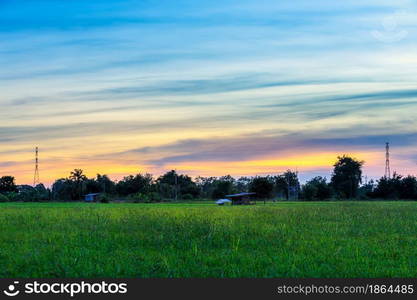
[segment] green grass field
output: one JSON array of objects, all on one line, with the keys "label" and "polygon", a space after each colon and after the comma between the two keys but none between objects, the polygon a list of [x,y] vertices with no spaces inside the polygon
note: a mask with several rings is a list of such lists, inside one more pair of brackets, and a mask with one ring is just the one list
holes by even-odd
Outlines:
[{"label": "green grass field", "polygon": [[260,204],[248,207],[219,207],[212,204],[148,204],[20,203],[1,203],[0,208],[0,277],[217,277],[417,277],[417,202],[340,202],[336,203],[294,203]]}]

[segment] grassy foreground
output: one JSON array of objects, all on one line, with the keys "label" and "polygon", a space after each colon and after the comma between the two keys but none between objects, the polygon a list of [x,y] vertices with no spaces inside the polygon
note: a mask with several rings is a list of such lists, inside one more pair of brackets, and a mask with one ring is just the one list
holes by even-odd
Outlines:
[{"label": "grassy foreground", "polygon": [[345,202],[340,203],[286,203],[262,205],[247,207],[222,207],[192,204],[183,205],[99,204],[20,204],[6,203],[0,205],[0,277],[267,277],[417,277],[417,202]]}]

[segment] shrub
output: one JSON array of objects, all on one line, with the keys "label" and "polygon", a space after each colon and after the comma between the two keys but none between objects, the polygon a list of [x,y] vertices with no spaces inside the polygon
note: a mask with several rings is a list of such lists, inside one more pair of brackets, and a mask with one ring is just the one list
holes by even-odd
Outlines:
[{"label": "shrub", "polygon": [[111,198],[106,194],[100,194],[98,197],[98,201],[101,203],[110,203]]},{"label": "shrub", "polygon": [[22,191],[19,193],[19,197],[20,197],[22,201],[27,202],[37,202],[40,200],[38,196],[38,194],[35,189],[30,189],[32,190],[26,190]]},{"label": "shrub", "polygon": [[9,198],[6,196],[2,194],[0,194],[0,202],[9,202]]},{"label": "shrub", "polygon": [[331,196],[331,189],[329,185],[327,183],[325,178],[319,176],[314,178],[307,182],[306,183],[302,188],[302,196],[305,200],[309,201],[320,200],[322,201],[330,198]]},{"label": "shrub", "polygon": [[148,195],[146,194],[140,193],[136,193],[128,196],[128,200],[133,201],[135,203],[150,203],[151,201]]},{"label": "shrub", "polygon": [[131,201],[135,203],[150,203],[161,202],[161,196],[156,192],[151,192],[151,193],[144,194],[146,193],[138,193],[132,194],[127,197],[127,200]]},{"label": "shrub", "polygon": [[161,198],[160,194],[156,192],[152,192],[148,194],[149,200],[149,201],[154,203],[157,202],[161,202],[162,199]]},{"label": "shrub", "polygon": [[184,194],[186,195],[182,195],[182,200],[190,200],[194,199],[193,195],[189,194]]},{"label": "shrub", "polygon": [[15,192],[8,192],[10,193],[6,193],[5,195],[8,199],[11,202],[15,202],[22,201],[22,196],[19,194]]},{"label": "shrub", "polygon": [[316,199],[317,191],[317,187],[312,184],[306,184],[302,187],[302,191],[301,195],[304,200],[309,201],[313,201]]}]

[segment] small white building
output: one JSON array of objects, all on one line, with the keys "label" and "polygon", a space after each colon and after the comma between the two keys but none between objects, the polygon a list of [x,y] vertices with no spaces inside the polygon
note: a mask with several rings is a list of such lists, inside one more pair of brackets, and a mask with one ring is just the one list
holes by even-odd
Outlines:
[{"label": "small white building", "polygon": [[216,204],[221,205],[228,204],[226,203],[231,203],[232,201],[228,199],[220,199],[216,201]]}]

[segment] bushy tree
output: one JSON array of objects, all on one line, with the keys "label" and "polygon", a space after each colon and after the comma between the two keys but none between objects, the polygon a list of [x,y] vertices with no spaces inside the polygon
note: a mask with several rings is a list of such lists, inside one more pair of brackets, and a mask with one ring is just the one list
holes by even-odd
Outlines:
[{"label": "bushy tree", "polygon": [[361,182],[362,174],[362,167],[364,162],[348,156],[344,154],[343,156],[339,156],[337,161],[334,165],[334,168],[331,180],[331,184],[334,190],[338,197],[343,198],[351,199],[357,196],[358,189]]},{"label": "bushy tree", "polygon": [[52,198],[56,200],[69,201],[80,200],[84,197],[82,196],[87,193],[87,184],[89,180],[84,174],[82,169],[74,169],[70,174],[69,178],[62,178],[55,181],[52,187]]},{"label": "bushy tree", "polygon": [[366,200],[372,198],[374,194],[375,186],[375,182],[372,180],[370,180],[370,181],[360,186],[358,190],[358,198],[362,200]]},{"label": "bushy tree", "polygon": [[115,189],[118,194],[122,196],[126,196],[128,195],[140,193],[145,194],[150,193],[152,190],[153,180],[153,176],[150,174],[138,174],[134,176],[130,175],[125,177],[120,181],[116,184]]},{"label": "bushy tree", "polygon": [[96,178],[88,179],[84,181],[85,189],[84,193],[85,192],[86,194],[91,193],[102,193],[110,195],[111,194],[115,194],[116,186],[114,182],[106,175],[103,175],[97,174]]},{"label": "bushy tree", "polygon": [[215,183],[217,179],[216,177],[202,177],[200,176],[195,179],[195,182],[200,191],[200,193],[201,197],[206,198],[211,198],[214,190],[215,190]]},{"label": "bushy tree", "polygon": [[237,179],[235,183],[235,188],[238,193],[248,192],[250,188],[250,185],[253,179],[254,178],[248,177],[241,177]]},{"label": "bushy tree", "polygon": [[400,195],[401,199],[417,199],[417,180],[415,176],[410,175],[401,179],[401,188]]},{"label": "bushy tree", "polygon": [[37,184],[34,189],[36,194],[36,201],[45,201],[50,200],[51,193],[49,189],[48,189],[42,184]]},{"label": "bushy tree", "polygon": [[399,199],[401,196],[401,188],[402,176],[395,173],[394,173],[392,177],[393,178],[383,177],[379,180],[378,179],[377,185],[374,190],[373,195],[374,198],[389,199]]},{"label": "bushy tree", "polygon": [[316,200],[317,191],[317,187],[315,185],[306,183],[306,184],[302,186],[301,193],[301,198],[306,201],[312,201]]},{"label": "bushy tree", "polygon": [[290,170],[287,170],[286,172],[277,176],[275,176],[275,185],[274,190],[276,194],[284,196],[287,200],[289,200],[291,195],[297,194],[300,189],[300,185],[297,172],[294,172]]},{"label": "bushy tree", "polygon": [[38,184],[38,185],[34,187],[27,185],[19,185],[18,188],[18,193],[9,198],[13,199],[13,201],[35,202],[44,201],[50,200],[50,190],[45,188],[46,187],[42,184]]},{"label": "bushy tree", "polygon": [[0,193],[17,192],[17,187],[15,183],[15,178],[12,176],[4,176],[0,178]]},{"label": "bushy tree", "polygon": [[47,188],[43,185],[45,184],[40,183],[35,186],[36,191],[40,194],[45,197],[47,197],[49,192]]},{"label": "bushy tree", "polygon": [[52,186],[52,199],[59,201],[68,201],[77,200],[78,191],[75,185],[72,181],[67,178],[62,178],[57,180],[56,180]]},{"label": "bushy tree", "polygon": [[[100,192],[110,194],[114,194],[116,190],[116,185],[107,175],[103,175],[97,174],[96,178],[95,180],[100,188]],[[151,174],[150,177],[152,178]]]},{"label": "bushy tree", "polygon": [[330,198],[331,196],[331,189],[328,183],[327,182],[326,178],[319,176],[318,176],[308,181],[303,185],[302,190],[302,198],[308,201],[319,200],[325,200]]},{"label": "bushy tree", "polygon": [[214,184],[215,186],[211,196],[214,199],[224,198],[227,195],[236,193],[235,184],[236,181],[232,176],[228,175],[216,179]]},{"label": "bushy tree", "polygon": [[272,197],[274,186],[274,182],[273,178],[266,176],[268,177],[261,177],[257,176],[259,177],[254,177],[251,181],[249,185],[249,191],[252,192],[256,193],[256,197],[262,199],[267,199]]},{"label": "bushy tree", "polygon": [[175,199],[173,198],[181,199],[185,195],[190,195],[194,198],[199,197],[200,193],[200,189],[192,179],[192,178],[186,175],[179,174],[174,170],[172,170],[159,177],[157,180],[157,185],[159,191],[163,197],[170,198]]},{"label": "bushy tree", "polygon": [[374,198],[391,199],[417,199],[417,181],[416,177],[410,175],[406,177],[403,177],[395,172],[391,178],[383,177],[379,180],[372,195]]},{"label": "bushy tree", "polygon": [[0,193],[0,203],[3,202],[8,202],[11,200],[5,195]]}]

